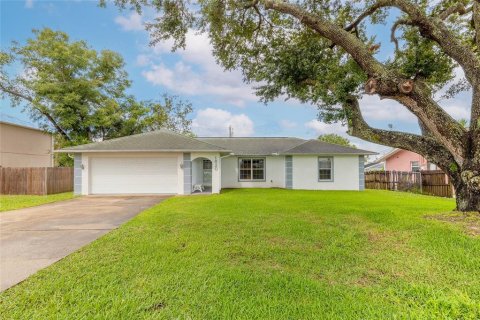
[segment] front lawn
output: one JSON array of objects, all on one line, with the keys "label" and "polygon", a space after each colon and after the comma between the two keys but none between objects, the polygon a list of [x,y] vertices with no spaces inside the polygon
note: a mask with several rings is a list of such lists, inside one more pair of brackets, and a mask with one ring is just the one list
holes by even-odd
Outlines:
[{"label": "front lawn", "polygon": [[349,192],[328,192],[244,189],[211,196],[174,197],[144,212],[125,225],[0,295],[0,313],[4,319],[320,319],[480,319],[480,238],[467,235],[461,226],[430,218],[433,213],[446,213],[454,208],[454,200],[383,191]]},{"label": "front lawn", "polygon": [[5,211],[35,206],[48,203],[64,200],[70,199],[74,197],[72,192],[62,193],[42,196],[34,195],[0,195],[0,212]]}]

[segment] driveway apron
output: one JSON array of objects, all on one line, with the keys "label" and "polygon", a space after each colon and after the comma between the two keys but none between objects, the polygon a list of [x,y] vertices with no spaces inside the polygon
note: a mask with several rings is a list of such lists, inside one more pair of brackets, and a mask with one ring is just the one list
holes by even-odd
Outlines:
[{"label": "driveway apron", "polygon": [[164,200],[170,196],[88,196],[34,207],[4,212],[0,213],[0,292],[22,281],[39,270],[52,264],[121,225],[135,216],[142,211]]}]

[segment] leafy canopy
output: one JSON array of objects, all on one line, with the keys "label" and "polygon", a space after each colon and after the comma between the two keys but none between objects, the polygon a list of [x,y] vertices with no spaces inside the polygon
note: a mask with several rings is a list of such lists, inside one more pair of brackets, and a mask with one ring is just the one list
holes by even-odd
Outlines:
[{"label": "leafy canopy", "polygon": [[347,139],[337,134],[331,133],[333,134],[325,134],[318,136],[318,140],[328,143],[340,145],[348,147],[356,148],[356,146]]},{"label": "leafy canopy", "polygon": [[[1,72],[0,77],[0,88],[2,96],[9,98],[14,106],[21,106],[43,128],[57,133],[57,147],[86,143],[153,130],[163,127],[184,133],[190,132],[191,122],[188,117],[192,110],[191,104],[180,100],[176,97],[165,96],[155,101],[138,101],[132,96],[126,94],[126,90],[130,87],[131,83],[125,70],[123,58],[117,53],[109,50],[95,51],[84,41],[71,41],[66,33],[46,28],[42,30],[33,30],[33,36],[24,45],[14,42],[8,52],[1,52],[0,57]],[[8,72],[16,62],[24,69],[21,74],[12,74]]]},{"label": "leafy canopy", "polygon": [[[141,12],[143,8],[153,7],[160,15],[148,25],[153,44],[172,37],[175,41],[173,50],[185,46],[185,33],[190,30],[208,33],[218,62],[227,69],[242,69],[246,82],[255,84],[257,93],[263,101],[267,102],[279,97],[294,97],[303,102],[318,106],[321,118],[327,122],[345,120],[345,114],[340,106],[350,96],[361,96],[367,76],[344,50],[316,33],[291,16],[265,9],[265,1],[247,0],[200,0],[196,1],[180,0],[114,0],[115,4],[123,8],[132,8]],[[386,66],[406,78],[420,78],[431,86],[433,92],[449,83],[456,86],[451,91],[457,93],[468,88],[467,84],[453,83],[455,63],[439,49],[433,41],[421,37],[417,27],[400,23],[391,39],[399,45],[393,56],[384,62]],[[348,26],[376,1],[342,0],[305,0],[293,2],[300,8],[340,26]],[[373,54],[380,44],[376,42],[376,35],[367,33],[367,22],[378,24],[390,21],[388,17],[396,13],[380,8],[349,30],[365,43],[371,45]],[[435,7],[425,0],[417,0],[416,4],[433,13],[449,7],[454,1],[439,1]],[[454,16],[449,23],[454,24],[461,23],[456,27],[459,37],[469,38],[463,34],[472,32],[472,28],[463,18]],[[107,1],[100,1],[104,6]]]}]

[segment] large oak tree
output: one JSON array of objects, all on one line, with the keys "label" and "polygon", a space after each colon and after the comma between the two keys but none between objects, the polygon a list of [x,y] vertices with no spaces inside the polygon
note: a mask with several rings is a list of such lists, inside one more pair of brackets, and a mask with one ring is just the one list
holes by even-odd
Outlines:
[{"label": "large oak tree", "polygon": [[[191,121],[188,117],[192,110],[190,103],[182,101],[175,97],[165,96],[158,100],[146,101],[139,101],[126,93],[131,83],[125,70],[123,58],[117,53],[109,50],[96,51],[83,41],[72,41],[66,33],[45,28],[41,30],[34,30],[33,36],[23,44],[14,42],[8,50],[0,53],[0,97],[9,99],[13,106],[22,107],[40,127],[56,134],[56,148],[114,138],[154,130],[161,127],[184,133],[189,133]],[[61,165],[71,165],[71,159],[63,154],[59,154],[56,161]],[[19,66],[23,72],[15,72]]]},{"label": "large oak tree", "polygon": [[[146,7],[155,9],[159,16],[147,26],[154,43],[172,37],[175,41],[174,49],[185,45],[185,33],[191,30],[207,33],[211,40],[216,58],[227,69],[242,69],[246,82],[261,83],[256,92],[266,101],[285,95],[318,105],[323,121],[345,121],[350,134],[372,142],[413,151],[421,154],[444,170],[455,186],[458,210],[480,210],[480,2],[476,0],[441,0],[437,1],[415,0],[237,0],[115,0],[116,5],[141,11]],[[416,134],[383,130],[372,127],[364,121],[358,99],[365,93],[379,96],[387,105],[391,100],[400,103],[418,118],[422,134]],[[455,83],[446,91],[446,96],[452,96],[463,90],[471,90],[472,98],[469,126],[463,126],[444,111],[435,98],[437,92],[452,81],[456,68],[462,69],[466,80]],[[375,54],[381,44],[375,41],[375,35],[367,34],[367,25],[385,23],[391,27],[391,40],[397,49],[390,59],[382,61]]]}]

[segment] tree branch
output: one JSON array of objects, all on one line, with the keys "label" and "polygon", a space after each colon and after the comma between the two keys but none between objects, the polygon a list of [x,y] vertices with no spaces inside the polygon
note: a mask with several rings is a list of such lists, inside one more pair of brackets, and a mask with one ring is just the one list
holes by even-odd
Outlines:
[{"label": "tree branch", "polygon": [[471,147],[473,158],[477,162],[476,165],[480,167],[480,86],[473,87],[473,90],[471,109],[470,131]]},{"label": "tree branch", "polygon": [[472,7],[473,12],[472,16],[475,32],[475,38],[474,40],[476,44],[477,48],[477,53],[480,49],[480,3],[477,1],[475,1]]},{"label": "tree branch", "polygon": [[371,76],[377,76],[381,74],[387,73],[387,71],[383,64],[374,58],[371,52],[362,41],[349,32],[338,26],[318,16],[312,14],[304,10],[297,5],[291,4],[286,2],[273,0],[263,0],[264,7],[268,10],[275,10],[282,13],[290,15],[298,19],[303,24],[311,28],[324,37],[343,48],[347,52],[348,52],[361,68],[367,72]]},{"label": "tree branch", "polygon": [[441,12],[438,16],[439,19],[444,20],[445,20],[452,15],[458,13],[459,15],[463,15],[467,13],[471,10],[471,8],[467,9],[465,7],[462,3],[458,3],[455,5],[453,5]]},{"label": "tree branch", "polygon": [[418,26],[421,34],[423,36],[436,42],[445,53],[459,64],[464,70],[467,80],[473,85],[476,83],[480,82],[480,75],[478,71],[480,64],[480,60],[476,54],[466,46],[451,32],[440,18],[435,18],[429,17],[424,13],[420,7],[407,0],[391,0],[384,2],[389,2],[391,6],[396,7],[401,10],[407,15],[414,25]]},{"label": "tree branch", "polygon": [[[421,136],[413,134],[401,132],[384,130],[373,128],[368,125],[364,119],[361,112],[358,101],[355,97],[351,97],[342,105],[347,117],[348,133],[353,136],[372,142],[390,146],[407,150],[420,154],[446,171],[450,172],[451,164],[458,165],[455,160],[448,150],[434,139],[427,136]],[[459,174],[452,171],[451,174]]]},{"label": "tree branch", "polygon": [[424,130],[428,130],[430,136],[443,145],[452,155],[458,164],[462,165],[465,157],[464,153],[466,145],[465,138],[467,134],[466,130],[443,109],[438,104],[432,97],[429,87],[421,81],[416,80],[412,93],[407,95],[398,95],[386,97],[395,100],[403,105],[417,117],[424,124]]},{"label": "tree branch", "polygon": [[36,106],[35,107],[34,100],[30,97],[29,97],[24,94],[6,86],[2,83],[0,83],[0,90],[10,95],[17,97],[26,101],[30,103],[32,106],[34,108],[48,119],[53,126],[54,126],[58,133],[60,133],[67,141],[71,141],[71,140],[67,133],[62,129],[51,115],[40,108]]},{"label": "tree branch", "polygon": [[[374,4],[355,20],[353,24],[358,23],[367,16],[372,13],[381,8],[388,7],[395,7],[399,9],[407,15],[412,24],[418,26],[422,35],[423,36],[436,42],[442,48],[445,53],[460,64],[464,71],[468,81],[473,85],[477,82],[480,82],[480,76],[478,70],[480,63],[480,59],[476,56],[474,52],[464,45],[447,27],[443,22],[441,17],[448,16],[459,10],[456,5],[452,9],[448,9],[438,17],[430,17],[425,14],[419,6],[407,0],[379,0]],[[280,7],[293,6],[282,2],[281,3],[271,0],[265,2],[270,3],[274,2]]]},{"label": "tree branch", "polygon": [[[473,151],[474,159],[477,159],[479,166],[480,164],[480,83],[475,84],[477,85],[472,85],[473,92],[471,108],[470,128],[470,132],[473,145]],[[472,6],[472,18],[474,26],[475,36],[474,40],[476,44],[477,50],[477,54],[480,50],[480,4],[478,0],[475,0]]]},{"label": "tree branch", "polygon": [[393,42],[395,46],[395,50],[398,51],[399,51],[399,44],[398,40],[395,35],[396,31],[400,25],[413,25],[413,22],[407,19],[400,19],[396,21],[395,22],[392,26],[391,31],[391,37],[390,35],[391,42]]},{"label": "tree branch", "polygon": [[259,2],[259,0],[253,0],[251,1],[247,1],[247,3],[242,7],[245,9],[247,9],[257,6]]},{"label": "tree branch", "polygon": [[[447,150],[453,154],[457,162],[462,164],[464,155],[465,130],[432,99],[430,89],[419,80],[415,85],[412,80],[403,78],[394,72],[386,70],[383,64],[376,60],[362,41],[342,28],[318,16],[309,13],[297,5],[282,1],[272,0],[264,0],[263,4],[267,10],[271,9],[297,18],[301,23],[309,27],[325,38],[342,47],[373,80],[377,86],[373,92],[378,94],[382,97],[389,97],[398,101],[404,105],[421,120],[432,134]],[[383,6],[401,1],[402,0],[378,0],[378,6]]]},{"label": "tree branch", "polygon": [[416,80],[406,79],[370,78],[365,87],[366,94],[377,94],[382,98],[386,98],[394,100],[400,103],[416,116],[424,125],[424,129],[450,152],[454,157],[457,163],[462,164],[465,157],[466,136],[467,136],[466,130],[443,109],[438,104],[433,98],[429,86],[419,79]]},{"label": "tree branch", "polygon": [[349,32],[356,28],[363,20],[374,13],[381,8],[386,6],[387,1],[378,1],[378,2],[374,4],[368,8],[355,19],[351,24],[347,26],[344,30]]}]

